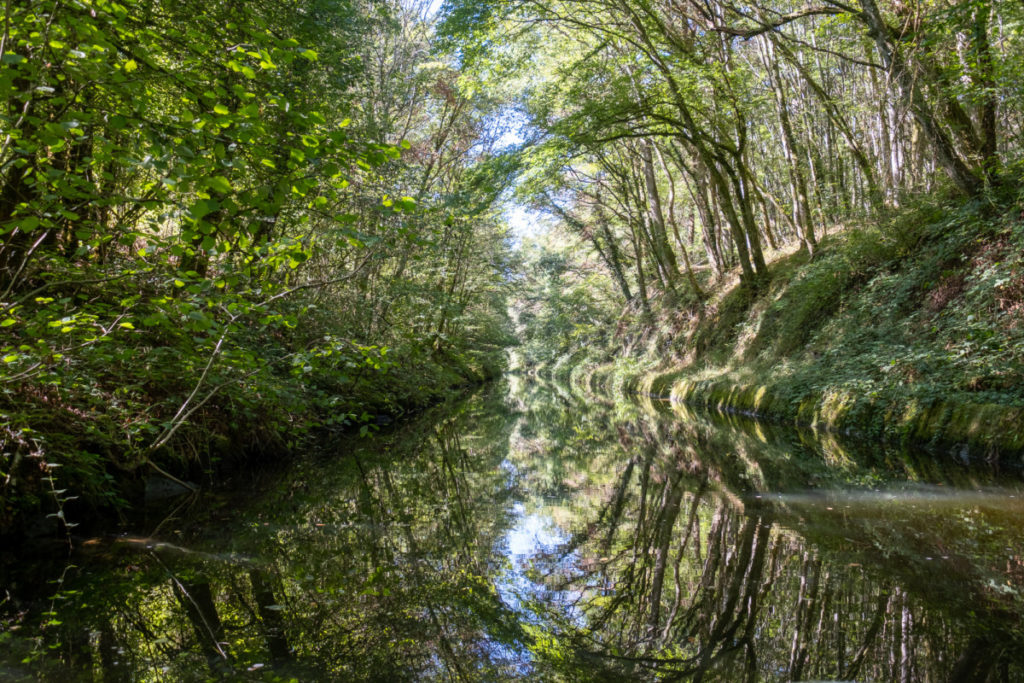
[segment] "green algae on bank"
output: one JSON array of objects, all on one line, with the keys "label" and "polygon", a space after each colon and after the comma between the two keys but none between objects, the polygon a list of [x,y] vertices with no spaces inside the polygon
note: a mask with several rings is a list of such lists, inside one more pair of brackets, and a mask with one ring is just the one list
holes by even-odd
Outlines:
[{"label": "green algae on bank", "polygon": [[644,372],[626,372],[614,363],[587,367],[573,376],[575,386],[588,393],[607,393],[614,396],[637,395],[667,400],[725,414],[739,414],[754,418],[810,427],[814,429],[883,439],[890,442],[948,452],[963,460],[980,458],[1012,464],[1024,451],[1024,409],[1012,406],[934,401],[926,404],[915,400],[890,401],[837,390],[791,398],[786,389],[762,384],[736,384],[719,380],[693,380],[682,370],[648,370]]}]

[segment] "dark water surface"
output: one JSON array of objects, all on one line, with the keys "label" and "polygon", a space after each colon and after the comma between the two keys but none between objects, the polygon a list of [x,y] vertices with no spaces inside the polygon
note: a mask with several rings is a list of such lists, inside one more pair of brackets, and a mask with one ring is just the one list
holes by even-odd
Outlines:
[{"label": "dark water surface", "polygon": [[165,511],[130,534],[77,540],[74,555],[30,561],[31,548],[5,552],[0,568],[0,680],[186,681],[191,680],[699,680],[1024,681],[1024,490],[1018,475],[865,445],[857,447],[749,423],[714,421],[672,408],[584,401],[556,388],[513,380],[342,451],[329,445],[245,494],[210,494]]}]

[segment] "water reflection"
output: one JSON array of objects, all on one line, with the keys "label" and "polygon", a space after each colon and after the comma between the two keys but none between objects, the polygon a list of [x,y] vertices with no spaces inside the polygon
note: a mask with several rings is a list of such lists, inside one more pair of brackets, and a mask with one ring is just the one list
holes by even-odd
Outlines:
[{"label": "water reflection", "polygon": [[602,403],[538,384],[515,383],[488,391],[349,451],[308,458],[249,499],[208,497],[191,516],[162,523],[158,535],[102,538],[80,543],[71,567],[5,563],[4,633],[0,634],[0,678],[101,680],[559,680],[792,680],[1009,681],[1024,678],[1022,492],[1012,482],[918,454],[894,453],[742,422],[714,421],[662,406]]}]

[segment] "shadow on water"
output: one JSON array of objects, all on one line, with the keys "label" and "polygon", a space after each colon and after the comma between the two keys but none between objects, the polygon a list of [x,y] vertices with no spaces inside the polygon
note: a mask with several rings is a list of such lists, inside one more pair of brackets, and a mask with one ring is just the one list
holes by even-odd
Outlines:
[{"label": "shadow on water", "polygon": [[339,452],[328,444],[246,496],[207,495],[149,533],[81,540],[67,562],[10,555],[4,560],[0,677],[6,680],[481,680],[752,680],[1014,681],[1024,677],[1022,514],[1024,486],[998,473],[740,420],[708,419],[675,407],[583,401],[563,389],[513,380]]}]

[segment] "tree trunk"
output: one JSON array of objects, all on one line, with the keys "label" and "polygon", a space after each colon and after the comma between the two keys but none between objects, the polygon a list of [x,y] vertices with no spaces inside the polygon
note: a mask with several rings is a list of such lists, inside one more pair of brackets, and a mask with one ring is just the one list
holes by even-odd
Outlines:
[{"label": "tree trunk", "polygon": [[771,40],[763,41],[764,50],[762,54],[763,63],[769,74],[773,84],[772,89],[775,99],[776,107],[782,133],[781,139],[783,155],[787,164],[790,181],[790,191],[793,210],[794,222],[797,228],[797,235],[804,249],[813,256],[816,246],[816,242],[808,195],[806,179],[800,166],[798,143],[794,134],[789,114],[789,105],[785,90],[785,85],[779,71]]},{"label": "tree trunk", "polygon": [[952,141],[943,128],[936,114],[928,102],[913,71],[896,44],[892,42],[889,28],[885,23],[874,0],[861,0],[862,11],[859,16],[866,26],[887,69],[893,73],[903,98],[907,103],[914,117],[934,148],[936,159],[960,191],[970,196],[981,190],[981,182],[957,151]]},{"label": "tree trunk", "polygon": [[643,173],[648,204],[648,213],[655,249],[666,273],[666,278],[671,286],[679,277],[678,263],[668,241],[665,218],[654,168],[652,150],[652,144],[645,140],[640,143],[641,156],[643,163]]}]

